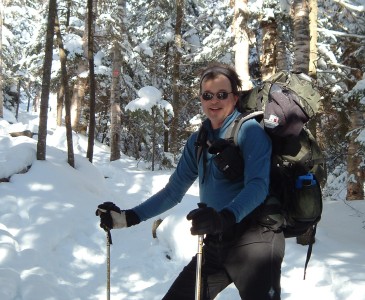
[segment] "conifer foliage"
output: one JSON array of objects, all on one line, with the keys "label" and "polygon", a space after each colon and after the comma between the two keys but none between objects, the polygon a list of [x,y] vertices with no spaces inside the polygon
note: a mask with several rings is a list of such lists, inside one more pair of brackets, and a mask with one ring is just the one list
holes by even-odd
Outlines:
[{"label": "conifer foliage", "polygon": [[[197,92],[197,79],[199,69],[211,61],[220,61],[241,67],[248,64],[250,78],[253,84],[257,84],[270,73],[283,69],[309,71],[322,94],[323,109],[315,125],[328,159],[330,171],[340,163],[347,164],[351,179],[349,198],[364,197],[359,193],[365,176],[362,167],[364,163],[363,146],[357,137],[364,133],[364,92],[365,51],[365,13],[360,0],[341,1],[294,1],[292,7],[283,5],[282,1],[264,1],[261,6],[257,2],[201,0],[169,1],[115,0],[93,1],[94,27],[93,55],[95,83],[95,112],[90,111],[90,93],[87,38],[87,3],[83,1],[57,0],[59,22],[67,57],[68,86],[71,99],[71,113],[73,130],[89,134],[90,112],[95,116],[95,139],[113,148],[113,159],[118,159],[118,151],[133,157],[153,162],[154,169],[173,165],[181,150],[187,137],[198,126],[192,121],[202,119]],[[3,97],[0,102],[0,112],[4,109],[16,110],[18,100],[27,105],[29,110],[39,113],[43,81],[42,76],[46,45],[47,15],[49,3],[44,1],[3,0],[2,20],[1,69]],[[147,86],[152,86],[161,92],[161,98],[171,104],[174,114],[163,111],[155,112],[154,116],[160,118],[155,127],[156,133],[146,129],[147,116],[138,118],[126,110],[127,104],[138,98],[138,91]],[[53,50],[50,89],[50,103],[48,109],[55,107],[51,100],[61,91],[61,66],[58,45],[54,41]],[[237,32],[244,32],[249,46],[248,62],[240,62],[237,58],[237,43],[243,40],[236,37]],[[243,31],[237,30],[237,17],[245,19]],[[302,34],[318,38],[317,43],[313,46],[311,38]],[[301,11],[310,14],[300,21]],[[59,119],[63,120],[62,109],[58,109]],[[299,41],[306,41],[305,47],[298,45]],[[305,57],[310,57],[311,65],[307,65]],[[149,145],[152,135],[155,145]],[[316,55],[307,52],[314,49]]]}]

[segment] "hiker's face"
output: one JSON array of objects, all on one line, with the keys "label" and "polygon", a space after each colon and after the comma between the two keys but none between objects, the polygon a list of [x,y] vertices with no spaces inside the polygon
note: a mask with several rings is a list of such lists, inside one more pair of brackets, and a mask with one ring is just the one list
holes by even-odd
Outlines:
[{"label": "hiker's face", "polygon": [[[235,107],[238,97],[232,93],[232,89],[231,84],[229,80],[226,76],[222,75],[218,75],[216,78],[212,79],[203,80],[201,88],[201,93],[200,98],[202,106],[203,111],[210,120],[214,130],[221,127],[226,117],[232,113]],[[208,93],[208,96],[214,95],[211,100],[204,100],[203,95],[204,93]],[[224,92],[228,94],[226,99],[218,99],[218,97],[226,96]],[[219,94],[217,98],[217,93],[221,93]]]}]

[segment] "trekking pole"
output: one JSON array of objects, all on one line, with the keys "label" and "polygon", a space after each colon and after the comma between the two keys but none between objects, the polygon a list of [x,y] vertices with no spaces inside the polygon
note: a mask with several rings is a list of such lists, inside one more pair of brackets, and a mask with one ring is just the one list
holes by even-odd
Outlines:
[{"label": "trekking pole", "polygon": [[[195,295],[195,300],[200,300],[201,298],[201,285],[202,287],[201,280],[202,258],[202,254],[203,242],[204,235],[198,235],[198,245],[197,256],[196,275]],[[199,208],[202,208],[208,206],[204,203],[198,203]]]},{"label": "trekking pole", "polygon": [[111,234],[109,229],[106,234],[106,238],[107,252],[107,300],[110,300],[110,246],[112,243]]}]

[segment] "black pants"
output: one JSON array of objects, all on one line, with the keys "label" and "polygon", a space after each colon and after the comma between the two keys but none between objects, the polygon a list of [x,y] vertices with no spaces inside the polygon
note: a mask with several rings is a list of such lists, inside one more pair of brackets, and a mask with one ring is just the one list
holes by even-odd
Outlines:
[{"label": "black pants", "polygon": [[[275,233],[259,225],[255,225],[245,230],[241,236],[231,241],[222,241],[218,238],[208,236],[205,240],[205,244],[203,248],[202,287],[201,300],[207,300],[214,299],[220,292],[233,282],[238,289],[241,299],[248,300],[280,300],[280,289],[281,266],[285,249],[285,241],[282,233]],[[196,255],[179,275],[162,300],[194,300],[195,296],[196,266]]]}]

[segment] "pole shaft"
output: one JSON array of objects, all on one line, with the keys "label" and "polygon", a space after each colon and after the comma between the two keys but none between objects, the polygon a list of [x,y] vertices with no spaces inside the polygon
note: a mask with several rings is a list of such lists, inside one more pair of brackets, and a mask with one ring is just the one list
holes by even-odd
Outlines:
[{"label": "pole shaft", "polygon": [[203,239],[204,235],[199,235],[198,238],[198,243],[197,260],[196,275],[195,294],[195,300],[200,300],[201,298],[201,277],[202,261],[202,257]]},{"label": "pole shaft", "polygon": [[110,300],[110,235],[108,231],[106,235],[107,243],[107,300]]}]

